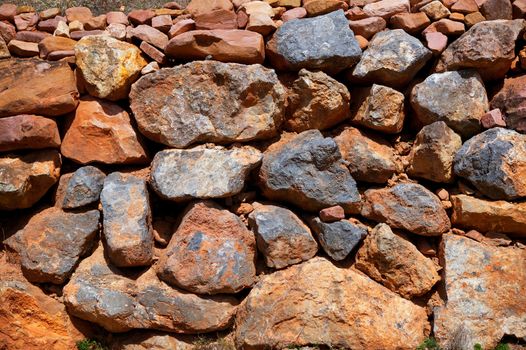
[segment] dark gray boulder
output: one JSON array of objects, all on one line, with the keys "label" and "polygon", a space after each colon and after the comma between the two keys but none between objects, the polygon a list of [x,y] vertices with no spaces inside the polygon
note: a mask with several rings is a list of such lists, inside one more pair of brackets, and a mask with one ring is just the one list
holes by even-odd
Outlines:
[{"label": "dark gray boulder", "polygon": [[102,191],[104,180],[106,176],[101,170],[93,166],[86,166],[80,168],[74,172],[69,181],[65,192],[62,207],[66,209],[72,209],[82,207],[99,201],[101,191]]}]

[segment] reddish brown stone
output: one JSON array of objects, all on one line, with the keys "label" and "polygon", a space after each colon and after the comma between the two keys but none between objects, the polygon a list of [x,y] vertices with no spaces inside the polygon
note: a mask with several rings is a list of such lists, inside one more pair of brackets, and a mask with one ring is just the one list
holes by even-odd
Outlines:
[{"label": "reddish brown stone", "polygon": [[462,13],[463,14],[467,14],[478,11],[478,6],[475,0],[457,0],[451,7],[451,11],[456,12]]},{"label": "reddish brown stone", "polygon": [[50,8],[39,12],[39,16],[41,21],[50,19],[55,17],[61,15],[61,10],[58,8]]},{"label": "reddish brown stone", "polygon": [[108,25],[115,23],[119,24],[123,24],[125,25],[129,24],[128,18],[126,14],[122,12],[118,11],[111,11],[106,14],[106,21]]},{"label": "reddish brown stone", "polygon": [[172,26],[172,21],[171,16],[167,15],[160,15],[162,16],[157,16],[153,18],[152,19],[152,27],[162,32],[167,33],[170,29]]},{"label": "reddish brown stone", "polygon": [[228,29],[238,29],[238,18],[235,12],[221,9],[213,11],[199,14],[194,17],[196,29],[201,30]]},{"label": "reddish brown stone", "polygon": [[58,50],[60,51],[54,51],[48,54],[47,59],[47,60],[52,61],[58,61],[67,58],[69,59],[68,63],[74,63],[75,61],[75,54],[74,50],[62,50],[64,51]]},{"label": "reddish brown stone", "polygon": [[44,38],[52,36],[51,35],[51,34],[46,32],[36,31],[18,31],[14,39],[21,41],[36,43],[37,43],[41,42]]},{"label": "reddish brown stone", "polygon": [[484,0],[480,5],[480,11],[484,16],[488,20],[496,20],[500,19],[511,20],[512,18],[512,5],[510,0]]},{"label": "reddish brown stone", "polygon": [[364,19],[353,21],[349,21],[349,26],[353,31],[355,35],[360,35],[365,38],[369,39],[377,33],[385,29],[386,27],[386,22],[383,18],[379,17],[369,17]]},{"label": "reddish brown stone", "polygon": [[13,56],[26,57],[31,57],[38,56],[39,52],[38,45],[37,43],[28,42],[16,40],[11,40],[8,45],[8,49]]},{"label": "reddish brown stone", "polygon": [[150,44],[164,51],[168,42],[168,36],[162,32],[150,26],[146,25],[139,25],[136,27],[131,29],[130,32],[131,36],[140,40],[145,41]]},{"label": "reddish brown stone", "polygon": [[164,53],[156,48],[145,41],[142,41],[140,45],[140,49],[148,56],[160,64],[165,64],[166,62],[166,57]]},{"label": "reddish brown stone", "polygon": [[383,17],[386,20],[398,13],[405,13],[409,12],[410,4],[408,0],[382,0],[368,4],[363,7],[363,11],[370,17],[375,16]]},{"label": "reddish brown stone", "polygon": [[136,25],[147,24],[151,23],[152,18],[155,16],[155,12],[151,10],[132,10],[128,15],[128,19],[132,24]]},{"label": "reddish brown stone", "polygon": [[31,30],[35,29],[37,22],[38,24],[39,18],[38,14],[34,13],[23,13],[23,14],[16,15],[14,19],[15,25],[18,31],[27,30]]},{"label": "reddish brown stone", "polygon": [[14,26],[8,23],[5,23],[0,21],[0,35],[4,40],[7,43],[15,38],[16,32],[16,30]]},{"label": "reddish brown stone", "polygon": [[106,19],[106,15],[99,15],[101,16],[93,17],[86,22],[84,24],[84,29],[87,30],[101,30],[105,29],[107,24]]},{"label": "reddish brown stone", "polygon": [[69,51],[74,53],[74,47],[77,42],[72,39],[54,36],[50,36],[42,40],[38,45],[41,58],[45,59],[52,53],[56,51]]},{"label": "reddish brown stone", "polygon": [[344,210],[341,206],[337,205],[339,206],[334,206],[327,208],[322,209],[319,213],[319,216],[322,221],[328,223],[337,221],[345,219],[345,215]]},{"label": "reddish brown stone", "polygon": [[17,6],[14,4],[4,3],[0,5],[0,21],[6,20],[7,21],[14,22],[14,18],[17,13]]},{"label": "reddish brown stone", "polygon": [[85,23],[93,17],[92,13],[90,9],[86,7],[69,7],[71,8],[67,8],[65,12],[68,22],[72,22],[76,20],[80,21],[81,23]]},{"label": "reddish brown stone", "polygon": [[47,20],[41,21],[37,24],[37,29],[41,31],[44,31],[50,33],[54,33],[57,28],[59,24],[59,22],[63,21],[64,23],[68,20],[64,17],[60,16],[56,16],[56,17]]},{"label": "reddish brown stone", "polygon": [[233,11],[233,3],[229,0],[192,0],[188,5],[185,10],[195,17],[201,14],[216,10],[222,10]]},{"label": "reddish brown stone", "polygon": [[413,34],[419,32],[428,26],[431,22],[425,13],[421,12],[417,12],[415,13],[402,13],[394,15],[390,19],[390,23],[393,28],[398,29],[402,29],[407,32]]},{"label": "reddish brown stone", "polygon": [[430,25],[422,32],[424,35],[428,33],[435,32],[439,32],[449,36],[457,36],[463,34],[465,31],[465,27],[463,23],[444,18],[436,22],[434,22]]},{"label": "reddish brown stone", "polygon": [[481,117],[481,123],[484,128],[487,129],[495,127],[506,127],[506,123],[503,118],[501,111],[497,108],[490,111],[485,114]]},{"label": "reddish brown stone", "polygon": [[492,98],[490,105],[492,109],[498,108],[504,115],[505,123],[508,127],[521,132],[526,132],[526,98],[525,91],[526,75],[512,77],[504,80],[503,86],[497,94]]},{"label": "reddish brown stone", "polygon": [[192,19],[183,19],[185,20],[178,21],[174,24],[173,24],[168,33],[168,35],[170,39],[178,35],[195,29],[195,21]]},{"label": "reddish brown stone", "polygon": [[439,32],[429,32],[431,33],[426,33],[424,37],[426,45],[435,55],[439,55],[441,53],[446,49],[448,40],[447,36]]},{"label": "reddish brown stone", "polygon": [[0,118],[0,130],[3,130],[0,134],[0,152],[10,151],[24,149],[56,148],[60,146],[60,137],[55,120],[33,115],[20,115],[15,117]]},{"label": "reddish brown stone", "polygon": [[307,16],[307,11],[302,7],[298,7],[285,11],[281,17],[281,20],[284,22],[294,19],[298,19],[303,18]]},{"label": "reddish brown stone", "polygon": [[349,5],[344,1],[340,0],[310,0],[308,1],[304,1],[304,7],[310,17],[322,15],[331,12],[336,11],[340,9],[347,10]]}]

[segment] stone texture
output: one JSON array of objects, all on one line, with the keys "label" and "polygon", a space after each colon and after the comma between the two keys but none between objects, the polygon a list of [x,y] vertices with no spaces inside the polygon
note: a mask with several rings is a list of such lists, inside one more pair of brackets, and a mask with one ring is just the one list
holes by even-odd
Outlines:
[{"label": "stone texture", "polygon": [[509,21],[490,21],[477,23],[446,49],[443,53],[436,67],[436,71],[440,72],[448,70],[454,70],[470,68],[476,69],[484,80],[494,80],[503,78],[507,71],[508,71],[515,56],[515,43],[524,26],[524,19]]},{"label": "stone texture", "polygon": [[8,43],[8,48],[12,56],[17,56],[26,58],[29,57],[34,57],[39,55],[39,49],[37,43],[29,42],[22,41],[14,39]]},{"label": "stone texture", "polygon": [[425,310],[404,299],[352,269],[336,267],[324,258],[315,258],[298,265],[262,277],[261,281],[254,287],[237,312],[235,332],[236,344],[238,348],[262,349],[267,347],[278,348],[286,348],[290,346],[325,345],[331,347],[359,349],[413,349],[423,341],[427,334],[429,326]]},{"label": "stone texture", "polygon": [[228,29],[238,29],[237,16],[235,12],[228,10],[220,9],[200,14],[194,17],[196,29],[201,30]]},{"label": "stone texture", "polygon": [[526,136],[511,130],[500,128],[492,128],[466,141],[455,157],[454,171],[456,175],[464,178],[472,184],[482,193],[492,199],[515,199],[526,196]]},{"label": "stone texture", "polygon": [[451,72],[436,73],[429,76],[421,83],[416,85],[411,92],[411,105],[419,122],[425,125],[438,121],[443,121],[451,128],[458,133],[465,137],[471,136],[481,131],[480,119],[489,109],[489,105],[485,87],[478,73],[472,70],[463,70]]},{"label": "stone texture", "polygon": [[[367,49],[363,54],[361,59],[352,72],[352,78],[356,79],[363,82],[374,83],[390,86],[397,87],[405,86],[425,64],[432,55],[430,51],[416,38],[411,36],[401,29],[382,31],[374,36],[370,42]],[[378,4],[382,1],[375,3],[373,4]]]},{"label": "stone texture", "polygon": [[196,16],[202,13],[210,12],[211,11],[220,9],[227,10],[233,10],[233,5],[231,1],[227,0],[192,0],[186,7],[186,11],[187,11],[194,16]]},{"label": "stone texture", "polygon": [[365,14],[370,17],[378,16],[383,18],[388,19],[394,15],[400,13],[404,13],[409,12],[410,8],[410,2],[407,0],[381,0],[376,2],[366,4],[363,8]]},{"label": "stone texture", "polygon": [[139,78],[141,70],[147,63],[141,55],[141,51],[135,46],[125,42],[120,41],[110,36],[87,36],[79,40],[75,48],[75,52],[77,68],[80,72],[85,86],[90,95],[97,97],[114,101],[122,99],[127,97],[132,83]]},{"label": "stone texture", "polygon": [[279,70],[289,70],[298,71],[303,68],[311,70],[321,70],[329,74],[335,74],[355,64],[361,56],[361,51],[352,31],[349,26],[342,9],[328,14],[316,17],[284,22],[278,29],[272,38],[267,44],[267,54],[273,67]]},{"label": "stone texture", "polygon": [[345,85],[340,83],[323,72],[311,72],[303,68],[298,74],[298,78],[293,82],[288,95],[287,118],[285,122],[285,128],[292,131],[301,132],[310,129],[327,129],[349,118],[350,95]]},{"label": "stone texture", "polygon": [[9,23],[1,22],[0,20],[0,35],[4,40],[7,44],[8,43],[15,38],[16,34],[16,29],[14,26]]},{"label": "stone texture", "polygon": [[382,285],[408,299],[425,294],[441,279],[437,272],[437,267],[431,259],[427,258],[418,251],[417,247],[405,239],[393,233],[390,227],[385,224],[378,224],[365,239],[363,244],[356,254],[356,261],[354,266]]},{"label": "stone texture", "polygon": [[304,1],[304,7],[307,12],[309,17],[319,16],[325,14],[335,11],[340,10],[338,9],[346,10],[348,7],[346,2],[341,0],[311,0],[307,1]]},{"label": "stone texture", "polygon": [[251,146],[227,148],[216,146],[210,148],[199,146],[194,148],[185,150],[165,150],[157,153],[154,158],[151,167],[150,185],[162,198],[179,201],[196,198],[216,198],[229,197],[241,192],[245,184],[246,179],[250,171],[259,165],[262,157],[260,152]]},{"label": "stone texture", "polygon": [[309,229],[293,212],[283,207],[272,205],[264,205],[258,204],[249,215],[249,220],[250,226],[255,233],[258,249],[263,255],[267,266],[272,268],[281,269],[286,267],[312,258],[318,252],[318,246]]},{"label": "stone texture", "polygon": [[503,117],[501,110],[498,108],[489,111],[481,117],[481,124],[483,128],[487,129],[495,127],[506,127],[506,123]]},{"label": "stone texture", "polygon": [[395,15],[390,18],[390,24],[393,29],[402,29],[410,34],[415,34],[419,32],[428,26],[431,22],[425,13],[421,12],[414,13],[400,13]]},{"label": "stone texture", "polygon": [[464,349],[472,349],[477,342],[485,349],[493,349],[505,334],[521,338],[526,336],[526,296],[522,292],[526,287],[526,250],[513,247],[494,247],[482,244],[464,237],[449,234],[444,236],[441,247],[441,258],[444,263],[444,271],[445,293],[447,300],[445,306],[435,309],[434,333],[440,343],[446,346],[453,343],[455,337],[461,334],[462,344],[457,345]]},{"label": "stone texture", "polygon": [[54,52],[59,51],[73,51],[76,43],[74,40],[67,38],[55,36],[49,36],[40,41],[38,45],[40,57],[44,59],[48,59],[50,55]]},{"label": "stone texture", "polygon": [[168,349],[177,350],[194,350],[195,346],[189,338],[163,332],[147,331],[149,332],[138,332],[128,333],[118,336],[113,335],[112,340],[112,350],[170,350]]},{"label": "stone texture", "polygon": [[22,271],[27,280],[34,283],[46,283],[63,284],[70,276],[80,260],[90,252],[99,230],[99,222],[100,214],[98,210],[93,210],[82,213],[70,213],[64,212],[58,208],[52,207],[42,211],[31,217],[26,226],[4,242],[10,249],[16,251],[20,259]]},{"label": "stone texture", "polygon": [[80,168],[73,173],[67,185],[62,204],[62,208],[69,209],[73,209],[83,207],[95,203],[99,201],[101,191],[102,191],[104,180],[106,176],[102,171],[95,167],[91,166],[86,166]]},{"label": "stone texture", "polygon": [[512,77],[504,80],[503,86],[492,99],[490,104],[492,109],[494,108],[498,108],[503,112],[506,124],[500,126],[506,126],[519,132],[526,133],[526,92],[525,94],[526,75]]},{"label": "stone texture", "polygon": [[69,7],[71,8],[67,8],[65,12],[68,22],[72,22],[76,20],[81,21],[79,22],[84,23],[91,19],[93,15],[91,11],[88,7]]},{"label": "stone texture", "polygon": [[140,25],[136,27],[131,29],[130,33],[132,37],[146,42],[164,51],[168,43],[168,36],[159,30],[147,25]]},{"label": "stone texture", "polygon": [[137,133],[133,128],[128,113],[118,105],[112,102],[101,100],[87,96],[82,98],[62,142],[61,151],[64,156],[77,162],[83,164],[98,162],[106,164],[138,164],[148,162],[146,150],[139,140]]},{"label": "stone texture", "polygon": [[172,147],[183,148],[198,142],[214,142],[219,143],[242,142],[272,137],[276,134],[283,118],[285,99],[285,90],[279,82],[276,73],[259,65],[226,64],[212,61],[199,61],[175,68],[167,68],[143,77],[133,86],[130,96],[132,110],[140,131],[148,138]]},{"label": "stone texture", "polygon": [[61,142],[59,132],[55,120],[33,115],[19,115],[11,117],[0,118],[0,130],[3,130],[0,134],[0,152],[27,149],[58,148]]},{"label": "stone texture", "polygon": [[382,222],[387,224],[393,228],[403,229],[412,233],[425,236],[438,236],[448,231],[451,226],[447,213],[443,208],[441,202],[438,197],[421,185],[410,183],[400,183],[390,188],[376,189],[370,189],[365,191],[363,204],[361,214],[368,219],[378,222]]},{"label": "stone texture", "polygon": [[7,45],[4,39],[3,39],[0,34],[0,59],[10,58],[11,56]]},{"label": "stone texture", "polygon": [[435,0],[431,2],[420,8],[419,11],[424,13],[433,21],[437,21],[443,18],[444,18],[448,17],[451,13],[447,7],[441,2],[437,0]]},{"label": "stone texture", "polygon": [[326,207],[340,205],[348,212],[357,212],[360,198],[355,182],[342,162],[341,155],[336,144],[333,139],[324,137],[318,130],[310,130],[289,138],[284,137],[282,141],[271,145],[264,154],[262,164],[259,175],[260,185],[265,196],[273,200],[288,202],[295,205],[304,210],[316,212]]},{"label": "stone texture", "polygon": [[486,0],[482,1],[481,0],[480,11],[482,14],[488,21],[504,19],[503,20],[512,20],[512,4],[510,0]]},{"label": "stone texture", "polygon": [[145,9],[137,9],[128,13],[128,20],[133,24],[137,26],[151,23],[152,18],[155,16],[155,12],[153,10]]},{"label": "stone texture", "polygon": [[439,32],[430,32],[425,34],[424,39],[425,39],[426,47],[432,51],[434,55],[438,55],[442,53],[446,48],[448,43],[448,37],[445,35]]},{"label": "stone texture", "polygon": [[325,223],[329,223],[345,219],[345,214],[344,209],[340,206],[333,206],[331,207],[325,208],[321,210],[320,209],[319,216],[321,220],[321,221]]},{"label": "stone texture", "polygon": [[54,185],[59,179],[61,162],[60,155],[56,150],[42,150],[23,155],[5,155],[0,158],[0,210],[11,210],[31,207],[46,194],[50,187]]},{"label": "stone texture", "polygon": [[97,324],[112,332],[124,332],[135,328],[164,330],[180,333],[199,333],[210,332],[227,328],[232,322],[238,301],[234,298],[225,296],[209,297],[202,297],[172,288],[158,279],[152,268],[142,273],[127,272],[110,265],[101,245],[91,256],[82,261],[68,284],[64,288],[64,301],[70,314]]},{"label": "stone texture", "polygon": [[271,17],[264,14],[259,13],[255,13],[250,16],[246,28],[247,30],[257,32],[264,36],[267,36],[276,30],[277,26],[275,22],[273,21]]},{"label": "stone texture", "polygon": [[351,29],[355,35],[360,35],[369,40],[372,37],[377,33],[385,29],[386,27],[386,21],[381,17],[368,17],[360,20],[349,21],[349,25]]},{"label": "stone texture", "polygon": [[191,203],[186,209],[178,229],[173,235],[168,246],[161,256],[157,268],[159,278],[174,286],[199,294],[235,293],[254,284],[256,275],[255,265],[256,249],[256,241],[253,233],[249,231],[239,217],[209,200]]},{"label": "stone texture", "polygon": [[176,36],[178,35],[195,29],[195,21],[191,19],[184,19],[178,21],[174,24],[173,24],[168,33],[169,38],[171,39]]},{"label": "stone texture", "polygon": [[78,93],[73,72],[66,62],[45,62],[35,59],[26,60],[18,59],[0,60],[0,85],[2,89],[0,93],[0,117],[11,116],[23,114],[32,114],[46,116],[59,116],[73,111],[78,103]]}]

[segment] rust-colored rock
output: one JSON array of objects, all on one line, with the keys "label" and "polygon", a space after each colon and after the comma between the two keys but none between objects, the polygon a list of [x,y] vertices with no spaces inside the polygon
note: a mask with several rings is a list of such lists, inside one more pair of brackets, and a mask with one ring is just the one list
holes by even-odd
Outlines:
[{"label": "rust-colored rock", "polygon": [[525,94],[526,75],[519,76],[506,79],[505,78],[503,86],[490,102],[491,109],[498,108],[503,112],[506,124],[500,126],[506,126],[522,133],[526,132],[526,92]]},{"label": "rust-colored rock", "polygon": [[39,42],[38,47],[39,49],[40,57],[44,59],[48,58],[51,53],[58,51],[73,51],[76,43],[74,40],[67,38],[55,36],[51,36],[45,38]]},{"label": "rust-colored rock", "polygon": [[20,115],[12,117],[0,118],[0,152],[27,149],[58,148],[61,142],[59,133],[56,122],[51,119],[33,115]]},{"label": "rust-colored rock", "polygon": [[222,10],[226,10],[230,11],[233,10],[233,5],[231,1],[227,0],[193,0],[186,6],[186,11],[187,11],[194,16],[212,11],[221,9]]},{"label": "rust-colored rock", "polygon": [[227,10],[221,9],[216,10],[200,14],[194,17],[196,29],[201,30],[228,29],[238,29],[237,16],[235,12]]}]

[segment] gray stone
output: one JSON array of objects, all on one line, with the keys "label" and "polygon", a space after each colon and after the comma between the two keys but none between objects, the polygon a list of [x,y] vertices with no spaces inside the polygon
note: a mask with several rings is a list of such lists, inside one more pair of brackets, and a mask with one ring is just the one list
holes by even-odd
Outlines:
[{"label": "gray stone", "polygon": [[481,131],[480,119],[489,109],[489,104],[485,88],[479,75],[476,71],[470,70],[465,70],[431,74],[422,83],[415,85],[411,93],[411,105],[419,122],[425,125],[438,121],[443,121],[456,132],[465,137],[471,136]]},{"label": "gray stone", "polygon": [[260,164],[262,156],[258,150],[250,146],[236,147],[229,149],[219,146],[208,148],[204,146],[199,146],[186,150],[166,150],[156,153],[151,168],[150,185],[162,198],[179,201],[195,198],[220,198],[232,196],[240,192],[243,188],[249,172]]},{"label": "gray stone", "polygon": [[151,213],[148,192],[145,181],[132,175],[115,172],[106,177],[100,197],[103,210],[103,218],[104,234],[110,260],[114,265],[123,267],[148,265],[152,262],[154,242],[151,224]]},{"label": "gray stone", "polygon": [[63,208],[70,209],[77,208],[98,202],[103,186],[104,180],[106,176],[101,170],[93,166],[86,166],[80,168],[74,172],[67,185],[62,205]]},{"label": "gray stone", "polygon": [[323,208],[338,205],[342,206],[346,212],[357,212],[360,201],[360,195],[357,190],[356,183],[343,163],[340,152],[337,145],[332,138],[326,138],[317,130],[310,130],[294,136],[284,136],[281,141],[270,146],[264,154],[262,164],[259,175],[261,187],[264,195],[272,200],[288,202],[308,211],[317,212]]},{"label": "gray stone", "polygon": [[249,215],[249,222],[252,229],[256,235],[257,244],[259,251],[263,254],[267,266],[279,269],[310,259],[317,253],[318,246],[309,229],[293,212],[283,207],[272,205],[263,205],[254,203],[255,209]]},{"label": "gray stone", "polygon": [[468,140],[456,154],[454,168],[455,174],[468,180],[483,194],[493,199],[500,199],[511,200],[526,196],[526,135],[520,134],[515,131],[501,128],[492,128]]},{"label": "gray stone", "polygon": [[271,62],[272,66],[280,70],[292,70],[297,71],[303,68],[311,70],[321,70],[331,74],[335,74],[355,64],[360,59],[361,51],[342,9],[325,15],[310,18],[287,21],[281,25],[267,45],[267,54]]}]

